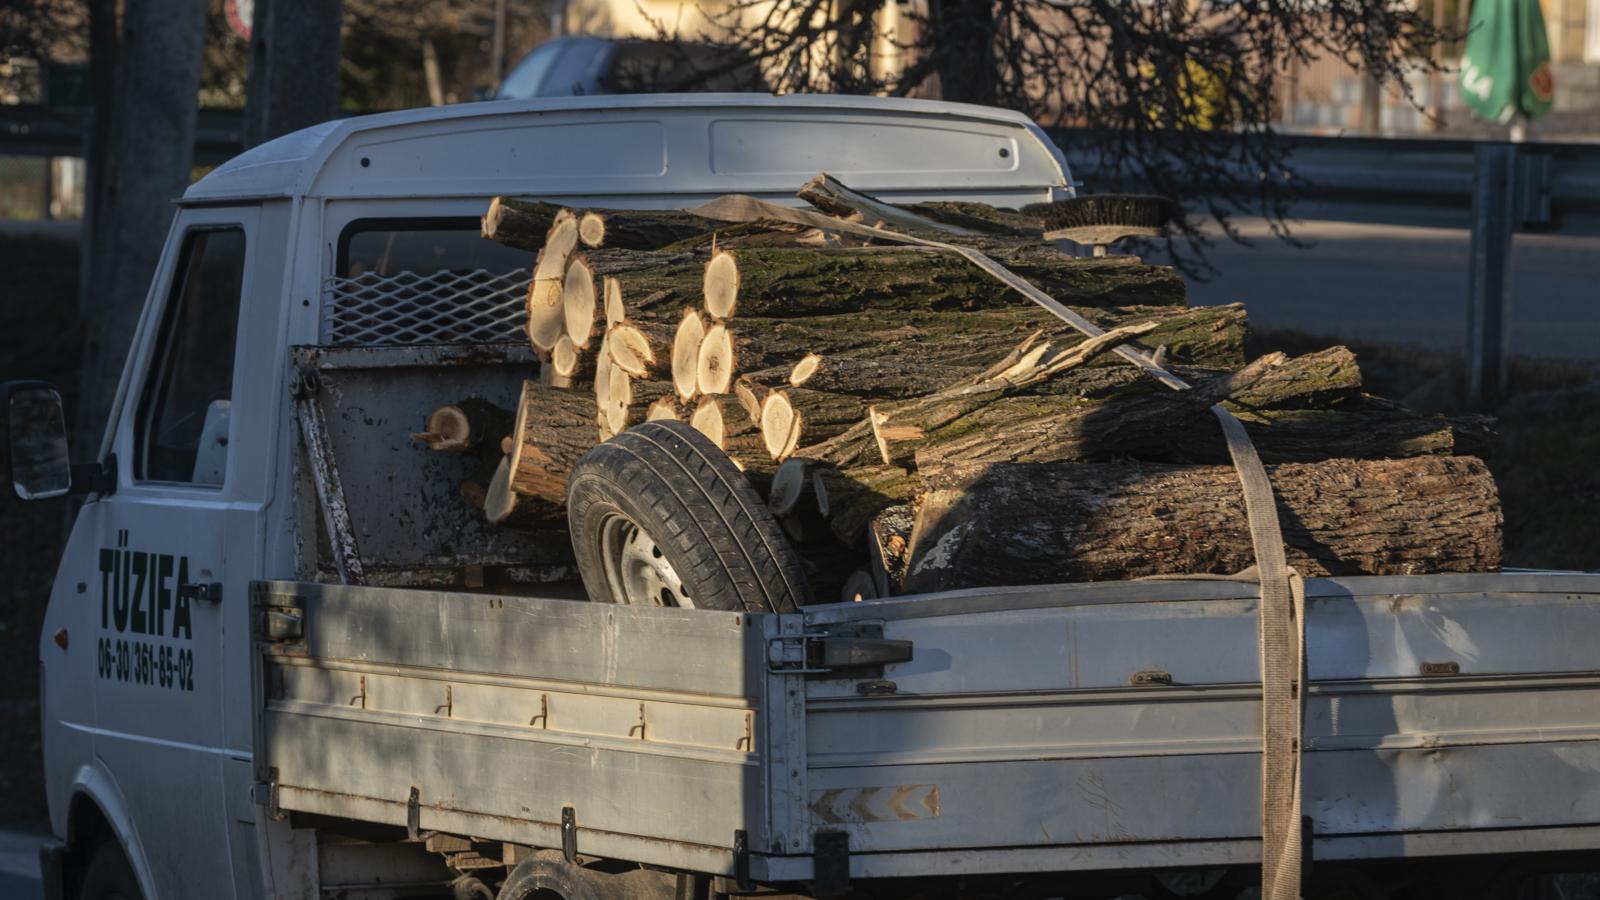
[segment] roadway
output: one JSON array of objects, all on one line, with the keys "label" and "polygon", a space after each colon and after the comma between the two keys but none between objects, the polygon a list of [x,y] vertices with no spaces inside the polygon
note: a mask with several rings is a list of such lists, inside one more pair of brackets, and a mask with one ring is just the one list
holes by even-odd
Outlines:
[{"label": "roadway", "polygon": [[0,898],[7,900],[42,900],[43,893],[39,875],[39,850],[45,839],[43,835],[28,831],[14,831],[0,828]]},{"label": "roadway", "polygon": [[[1190,282],[1191,302],[1205,305],[1244,301],[1254,328],[1292,329],[1350,339],[1356,338],[1451,350],[1465,346],[1470,233],[1463,228],[1437,224],[1377,224],[1313,219],[1297,223],[1294,234],[1313,245],[1302,250],[1275,239],[1261,219],[1242,219],[1237,222],[1254,247],[1220,240],[1209,252],[1209,260],[1219,271],[1210,282]],[[1600,360],[1600,236],[1520,234],[1513,241],[1512,353],[1559,359]]]}]

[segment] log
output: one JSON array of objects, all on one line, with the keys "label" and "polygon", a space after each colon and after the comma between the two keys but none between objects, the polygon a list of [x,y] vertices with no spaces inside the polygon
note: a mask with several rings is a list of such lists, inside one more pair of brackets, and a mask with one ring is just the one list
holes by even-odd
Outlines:
[{"label": "log", "polygon": [[811,493],[811,475],[809,461],[800,459],[789,459],[780,464],[774,473],[768,494],[768,507],[776,515],[786,515],[794,512]]},{"label": "log", "polygon": [[[1030,306],[1029,301],[962,258],[913,248],[828,248],[760,247],[737,250],[737,307],[739,315],[781,318],[868,311],[962,311]],[[1007,263],[1016,273],[1068,306],[1107,307],[1135,305],[1182,306],[1186,303],[1183,280],[1171,268],[1053,255]],[[610,261],[605,250],[590,253],[596,272],[618,278],[631,304],[629,312],[659,315],[705,304],[706,257],[688,257],[657,263],[654,258],[625,253]]]},{"label": "log", "polygon": [[889,204],[867,194],[852,189],[826,173],[820,173],[801,187],[795,195],[825,214],[841,218],[851,218],[857,215],[869,225],[881,224],[898,230],[963,235],[975,233],[966,228],[925,217],[902,207]]},{"label": "log", "polygon": [[681,421],[682,417],[675,397],[669,395],[658,398],[647,407],[645,417],[646,421],[656,421],[660,420]]},{"label": "log", "polygon": [[957,201],[933,201],[907,205],[906,209],[923,217],[945,224],[964,228],[972,232],[1008,237],[1042,240],[1044,231],[1042,220],[1014,210],[1002,209],[975,202]]},{"label": "log", "polygon": [[620,433],[628,428],[646,421],[655,402],[672,393],[672,386],[667,382],[634,380],[619,368],[612,366],[604,404],[598,410],[603,422],[602,430],[608,437]]},{"label": "log", "polygon": [[699,365],[700,351],[706,331],[703,319],[694,309],[686,309],[675,331],[670,357],[671,380],[680,401],[687,403],[699,393]]},{"label": "log", "polygon": [[553,204],[502,197],[494,197],[481,221],[481,237],[514,248],[537,252],[542,249],[548,234],[562,208]]},{"label": "log", "polygon": [[[800,318],[767,318],[740,315],[728,327],[735,373],[760,373],[776,367],[794,367],[808,355],[878,361],[887,366],[934,366],[983,369],[1041,329],[1051,344],[1065,349],[1084,342],[1084,336],[1038,308],[1016,308],[965,313],[870,312]],[[1238,305],[1185,309],[1154,307],[1129,307],[1096,311],[1092,319],[1107,331],[1135,323],[1156,322],[1155,329],[1128,342],[1147,353],[1167,343],[1174,364],[1230,370],[1244,364],[1243,343],[1247,328],[1243,307]],[[1128,363],[1113,355],[1092,361],[1088,365],[1131,368]]]},{"label": "log", "polygon": [[606,336],[612,363],[635,378],[656,379],[666,377],[670,371],[672,331],[656,323],[626,322],[611,327]]},{"label": "log", "polygon": [[564,523],[567,479],[573,464],[596,443],[594,403],[582,393],[548,387],[525,380],[512,433],[513,445],[508,460],[509,488],[518,498],[516,508],[558,527]]},{"label": "log", "polygon": [[841,470],[820,466],[813,471],[812,487],[818,509],[827,520],[836,538],[847,546],[858,547],[871,520],[885,509],[909,502],[919,486],[919,480],[905,469],[892,466],[872,466]]},{"label": "log", "polygon": [[[738,362],[735,338],[730,329],[719,320],[706,329],[700,344],[695,369],[696,393],[708,395],[726,394],[731,390]],[[742,346],[747,342],[739,341],[738,345]]]},{"label": "log", "polygon": [[[727,224],[703,218],[686,212],[667,210],[606,210],[568,211],[574,215],[579,237],[586,246],[652,251],[728,228]],[[549,231],[562,207],[548,203],[495,196],[482,220],[481,231],[483,237],[514,248],[535,251],[543,249]]]},{"label": "log", "polygon": [[563,334],[558,340],[551,352],[550,369],[560,381],[552,380],[549,384],[554,387],[569,387],[578,382],[586,382],[593,379],[597,363],[598,352],[581,350],[569,335]]},{"label": "log", "polygon": [[603,280],[604,313],[606,326],[611,327],[625,323],[627,316],[623,297],[621,284],[615,277],[607,276]]},{"label": "log", "polygon": [[[773,390],[762,400],[759,419],[764,445],[774,459],[785,459],[800,447],[815,444],[841,433],[862,420],[866,412],[866,404],[861,397],[800,388]],[[755,392],[751,385],[745,384],[746,389]]]},{"label": "log", "polygon": [[[916,451],[932,437],[955,442],[967,432],[953,432],[950,425],[964,420],[1024,388],[1057,375],[1112,350],[1154,327],[1154,323],[1126,325],[1063,349],[1032,336],[983,373],[924,398],[873,405],[869,411],[869,420],[884,464],[904,465],[911,462]],[[1254,364],[1242,371],[1253,372],[1266,364]],[[1078,400],[1068,397],[1065,402],[1076,408]],[[1273,358],[1273,364],[1282,359],[1280,353]],[[980,430],[975,435],[981,438],[988,433]]]},{"label": "log", "polygon": [[562,287],[565,280],[568,259],[577,245],[578,237],[577,219],[568,210],[560,210],[556,216],[536,261],[526,303],[527,331],[531,344],[538,350],[550,351],[567,324],[561,302]]},{"label": "log", "polygon": [[710,258],[705,264],[702,290],[705,310],[714,319],[723,319],[733,316],[737,306],[740,278],[738,263],[734,254],[724,250],[713,250]]},{"label": "log", "polygon": [[585,213],[583,218],[589,225],[589,232],[595,239],[589,246],[643,251],[656,251],[684,241],[692,240],[728,228],[726,224],[681,211],[671,210],[595,210]]},{"label": "log", "polygon": [[973,366],[944,365],[903,358],[888,359],[811,353],[785,372],[782,367],[750,373],[751,380],[761,384],[780,374],[792,386],[840,394],[891,400],[927,395],[942,387],[977,374],[981,369]]},{"label": "log", "polygon": [[479,398],[466,398],[455,403],[443,405],[432,411],[427,418],[423,431],[411,434],[411,440],[425,443],[431,450],[447,452],[470,452],[484,445],[491,445],[509,430],[514,419],[513,413]]},{"label": "log", "polygon": [[901,594],[909,563],[910,538],[914,519],[912,504],[900,504],[881,510],[869,523],[866,536],[869,570],[873,575],[880,598]]},{"label": "log", "polygon": [[[1232,574],[1255,563],[1237,474],[1231,466],[1181,467],[1126,463],[1084,464],[964,463],[922,473],[925,488],[918,498],[907,593],[987,586],[1129,579],[1160,574]],[[1290,563],[1306,576],[1495,571],[1501,561],[1501,510],[1493,478],[1480,459],[1423,457],[1409,460],[1364,461],[1342,460],[1270,467]]]},{"label": "log", "polygon": [[[1235,373],[1200,383],[1186,392],[1173,392],[1146,380],[1105,398],[1088,399],[1066,396],[1003,397],[962,408],[957,401],[906,410],[892,420],[902,429],[892,449],[899,453],[912,450],[918,470],[958,461],[1017,462],[1099,461],[1128,458],[1159,462],[1229,463],[1231,457],[1209,407],[1225,398],[1250,396],[1256,405],[1247,408],[1231,399],[1226,403],[1243,422],[1262,458],[1269,462],[1311,461],[1339,457],[1363,459],[1403,458],[1429,454],[1449,455],[1455,448],[1453,425],[1443,417],[1419,415],[1395,406],[1356,397],[1326,409],[1303,409],[1308,399],[1327,395],[1330,383],[1307,376],[1329,359],[1326,353],[1269,365],[1278,355],[1270,355]],[[919,435],[917,421],[928,426]]]},{"label": "log", "polygon": [[568,261],[561,294],[565,331],[577,348],[588,348],[596,329],[597,296],[593,271],[583,254],[573,253]]}]

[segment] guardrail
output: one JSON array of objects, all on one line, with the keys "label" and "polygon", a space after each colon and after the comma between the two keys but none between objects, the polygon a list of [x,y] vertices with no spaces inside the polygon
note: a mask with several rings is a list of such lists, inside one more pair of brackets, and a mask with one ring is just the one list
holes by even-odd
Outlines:
[{"label": "guardrail", "polygon": [[[83,155],[90,115],[87,110],[65,110],[32,105],[0,105],[0,155],[73,157]],[[196,130],[194,163],[198,165],[214,165],[225,161],[243,151],[243,116],[240,110],[200,109]]]},{"label": "guardrail", "polygon": [[[1300,207],[1314,207],[1317,218],[1360,220],[1409,211],[1458,214],[1461,227],[1469,225],[1476,174],[1476,153],[1479,146],[1496,146],[1491,142],[1441,139],[1287,136],[1279,136],[1294,152],[1289,163],[1296,172]],[[1517,225],[1531,230],[1600,235],[1600,144],[1535,142],[1517,145]],[[1090,136],[1081,130],[1049,129],[1049,134],[1066,153],[1075,177],[1091,192],[1140,190],[1141,185],[1116,182],[1111,173],[1097,169]],[[1227,150],[1238,138],[1218,134],[1216,158],[1238,157]],[[1234,173],[1249,182],[1257,174],[1239,166]]]}]

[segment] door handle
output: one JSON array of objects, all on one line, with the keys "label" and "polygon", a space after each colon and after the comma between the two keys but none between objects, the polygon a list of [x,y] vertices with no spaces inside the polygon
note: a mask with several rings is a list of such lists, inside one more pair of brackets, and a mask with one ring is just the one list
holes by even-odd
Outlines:
[{"label": "door handle", "polygon": [[178,595],[180,599],[215,604],[220,603],[222,596],[222,584],[218,582],[195,582],[178,585]]}]

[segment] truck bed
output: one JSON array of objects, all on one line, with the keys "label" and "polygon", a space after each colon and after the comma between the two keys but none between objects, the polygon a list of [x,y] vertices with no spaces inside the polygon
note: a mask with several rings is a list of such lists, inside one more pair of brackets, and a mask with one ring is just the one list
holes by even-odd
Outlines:
[{"label": "truck bed", "polygon": [[[782,615],[610,606],[550,598],[287,582],[257,583],[263,725],[256,760],[275,811],[311,813],[551,848],[571,839],[577,853],[774,882],[813,879],[822,867],[850,878],[1250,864],[1258,859],[1259,697],[1254,584],[1208,581],[1151,581],[995,589],[820,606]],[[1317,859],[1370,859],[1600,847],[1600,793],[1590,789],[1600,768],[1600,575],[1507,574],[1330,579],[1309,581],[1305,799]]]}]

